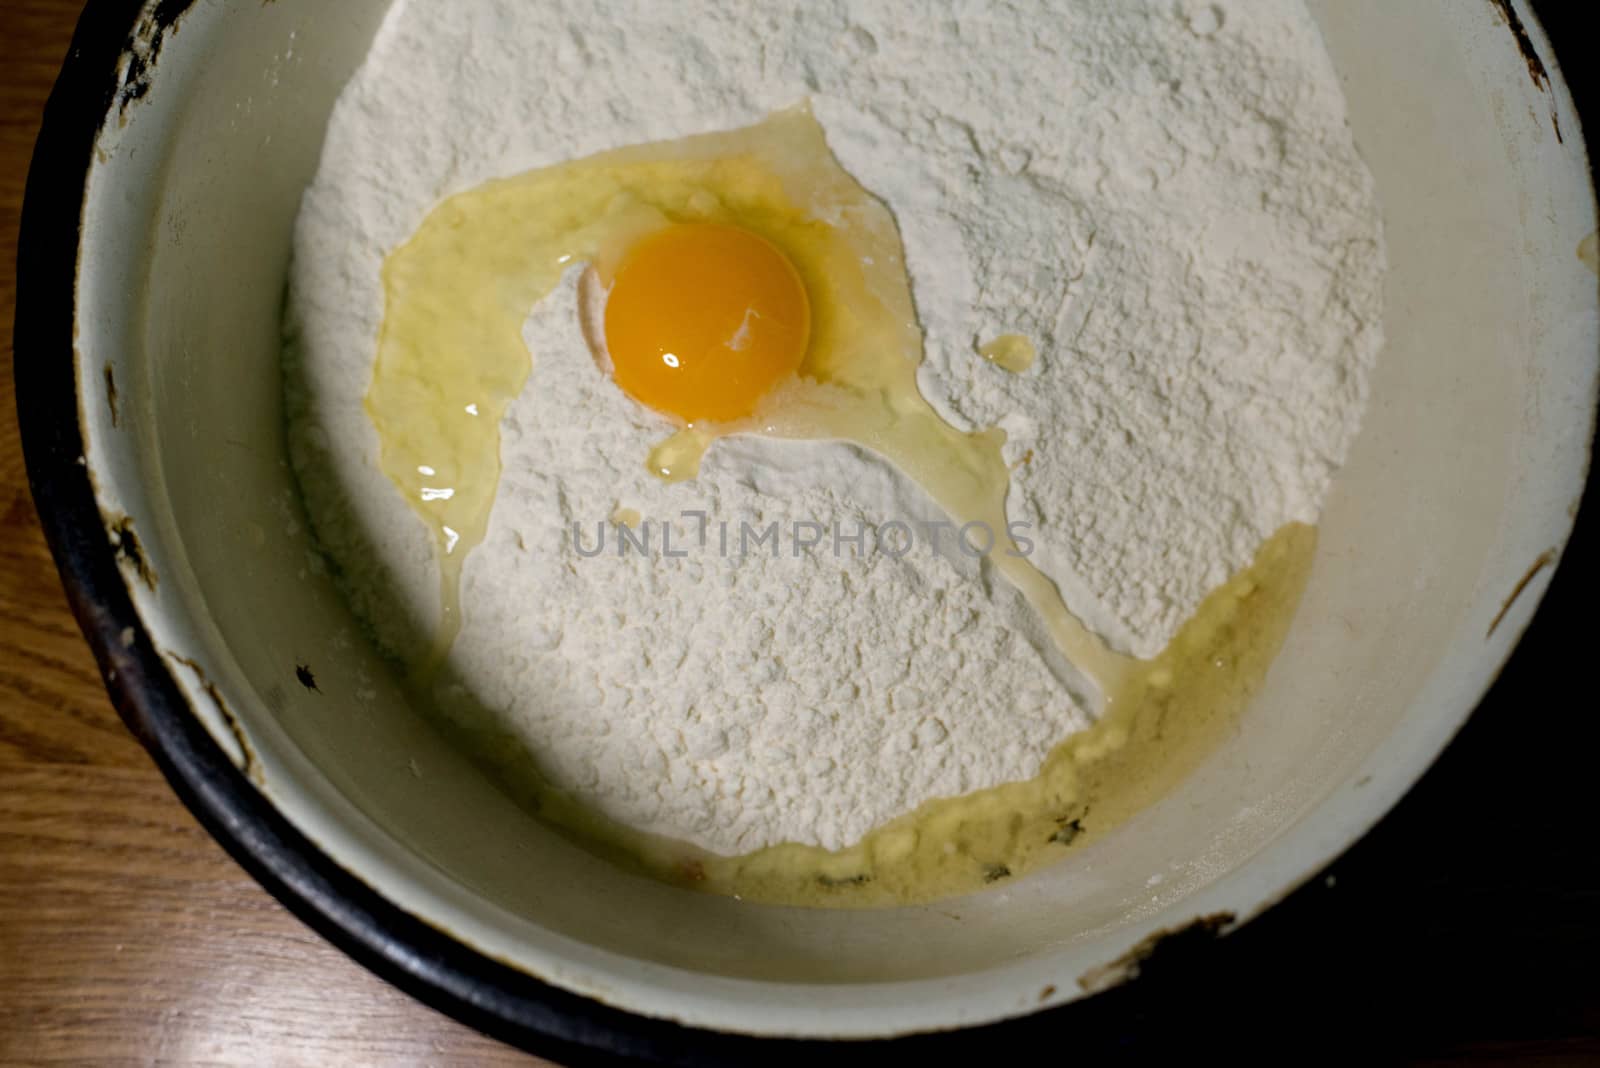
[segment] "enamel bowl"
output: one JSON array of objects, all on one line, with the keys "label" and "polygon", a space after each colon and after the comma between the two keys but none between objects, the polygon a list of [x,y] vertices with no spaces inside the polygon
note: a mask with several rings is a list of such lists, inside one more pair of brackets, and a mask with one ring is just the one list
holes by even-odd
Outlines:
[{"label": "enamel bowl", "polygon": [[1284,650],[1239,730],[1169,796],[1052,869],[940,906],[849,913],[756,907],[626,875],[552,834],[501,795],[407,705],[317,562],[285,456],[279,324],[293,221],[335,96],[366,53],[386,0],[227,0],[91,5],[46,117],[29,187],[21,255],[16,368],[30,480],[72,600],[120,709],[198,817],[254,875],[312,925],[377,971],[435,1004],[533,1048],[571,1052],[585,1047],[703,1059],[748,1059],[750,1037],[882,1037],[995,1022],[1075,1000],[1123,978],[1164,932],[1241,924],[1286,894],[1365,832],[1421,774],[1475,707],[1531,616],[1569,532],[1586,477],[1600,351],[1592,184],[1578,119],[1542,32],[1523,2],[1324,0],[1313,5],[1347,89],[1356,138],[1379,182],[1390,248],[1387,336],[1364,429],[1327,509],[1311,581]]}]

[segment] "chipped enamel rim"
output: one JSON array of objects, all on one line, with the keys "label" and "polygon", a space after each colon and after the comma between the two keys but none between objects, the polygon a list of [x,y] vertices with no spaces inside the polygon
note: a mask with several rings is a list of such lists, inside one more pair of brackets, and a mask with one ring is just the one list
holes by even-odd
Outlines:
[{"label": "chipped enamel rim", "polygon": [[[901,1040],[891,1049],[814,1040],[764,1039],[715,1032],[612,1008],[498,962],[392,903],[304,836],[248,780],[248,753],[228,755],[205,724],[145,630],[118,559],[138,556],[131,538],[111,543],[87,465],[76,355],[76,275],[84,190],[98,131],[122,105],[112,73],[130,52],[141,18],[168,25],[190,8],[189,0],[96,0],[90,3],[46,113],[30,176],[20,245],[16,377],[30,484],[72,606],[96,655],[119,713],[152,754],[183,801],[240,864],[302,919],[355,958],[403,989],[485,1031],[562,1060],[599,1051],[678,1063],[747,1063],[758,1058],[871,1057],[936,1043],[941,1055],[992,1051],[996,1028]],[[1456,710],[1398,738],[1382,771],[1360,795],[1320,810],[1241,870],[1196,894],[1187,902],[1200,931],[1223,932],[1259,913],[1303,882],[1370,828],[1414,782],[1449,741],[1493,679],[1532,615],[1531,579],[1548,568],[1537,566],[1506,602],[1516,608],[1476,672],[1455,679],[1429,699]],[[1125,981],[1170,930],[1133,926],[1120,953],[1083,975],[1081,986],[1090,993]],[[1551,54],[1541,27],[1499,0],[1528,55]],[[1543,70],[1555,117],[1576,115],[1565,85],[1552,62]],[[1019,1011],[1009,990],[989,1005],[973,1005],[970,1022],[993,1021]],[[1571,515],[1551,515],[1543,528],[1556,534],[1553,555],[1571,531]],[[1060,991],[1048,1004],[1081,996],[1081,991]],[[865,1036],[858,1027],[835,1032]],[[1579,137],[1574,120],[1565,136]]]}]

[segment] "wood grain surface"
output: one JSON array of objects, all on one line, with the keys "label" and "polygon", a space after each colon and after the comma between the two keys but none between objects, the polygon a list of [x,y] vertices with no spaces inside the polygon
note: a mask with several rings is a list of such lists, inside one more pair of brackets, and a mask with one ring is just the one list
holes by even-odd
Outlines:
[{"label": "wood grain surface", "polygon": [[4,340],[0,360],[0,1063],[101,1063],[347,1065],[540,1063],[458,1025],[381,982],[309,931],[249,879],[195,823],[114,713],[69,609],[32,509],[16,427],[11,344],[16,236],[25,178],[41,110],[67,47],[82,0],[3,0],[0,9],[0,192],[0,317]]}]

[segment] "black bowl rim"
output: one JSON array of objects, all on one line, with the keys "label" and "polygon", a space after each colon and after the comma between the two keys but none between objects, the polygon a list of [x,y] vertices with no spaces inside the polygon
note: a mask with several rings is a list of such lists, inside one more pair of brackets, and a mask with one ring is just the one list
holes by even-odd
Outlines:
[{"label": "black bowl rim", "polygon": [[[996,1039],[1016,1040],[1021,1024],[1033,1028],[1083,1009],[1082,1001],[1009,1021],[952,1032],[855,1041],[762,1037],[713,1031],[631,1013],[558,988],[480,953],[392,904],[308,840],[255,789],[195,716],[141,623],[107,540],[83,452],[76,370],[76,280],[84,192],[98,134],[118,105],[117,64],[129,49],[142,16],[153,13],[156,27],[174,26],[199,0],[87,0],[62,69],[49,99],[29,172],[18,244],[14,354],[18,414],[31,493],[75,617],[88,640],[118,714],[151,755],[180,800],[243,869],[308,926],[366,968],[424,1003],[500,1040],[571,1065],[640,1061],[680,1065],[743,1065],[753,1063],[879,1062],[884,1055],[993,1056]],[[131,627],[133,644],[121,640]]]}]

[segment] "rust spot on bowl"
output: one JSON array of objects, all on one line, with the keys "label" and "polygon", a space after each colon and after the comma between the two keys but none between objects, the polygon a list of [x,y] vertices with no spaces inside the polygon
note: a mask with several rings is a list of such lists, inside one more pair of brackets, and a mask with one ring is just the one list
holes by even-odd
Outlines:
[{"label": "rust spot on bowl", "polygon": [[1509,30],[1516,46],[1528,69],[1531,80],[1537,89],[1551,97],[1550,117],[1558,143],[1565,144],[1554,99],[1548,69],[1540,56],[1511,0],[1490,0],[1491,6]]},{"label": "rust spot on bowl", "polygon": [[226,702],[217,686],[210,679],[204,668],[194,659],[167,651],[168,658],[192,671],[207,697],[211,700],[240,750],[242,762],[241,769],[248,778],[257,785],[265,785],[259,761],[242,726]]},{"label": "rust spot on bowl", "polygon": [[1546,550],[1537,557],[1514,587],[1491,622],[1485,636],[1486,640],[1494,634],[1512,607],[1540,572],[1554,563],[1557,555],[1556,549],[1552,548]]},{"label": "rust spot on bowl", "polygon": [[103,375],[110,421],[113,428],[119,427],[119,398],[113,366],[109,362],[104,365]]},{"label": "rust spot on bowl", "polygon": [[118,82],[115,92],[115,109],[119,123],[126,123],[130,108],[150,92],[161,52],[169,36],[177,31],[181,18],[193,4],[193,0],[159,0],[149,6],[134,27],[123,47],[118,66]]},{"label": "rust spot on bowl", "polygon": [[1087,993],[1097,993],[1136,978],[1157,958],[1164,958],[1192,950],[1201,944],[1212,942],[1235,924],[1237,916],[1231,912],[1221,912],[1198,917],[1183,926],[1156,931],[1114,960],[1085,972],[1078,980],[1079,987]]},{"label": "rust spot on bowl", "polygon": [[[1576,250],[1576,254],[1580,262],[1592,272],[1600,276],[1600,233],[1592,232],[1581,240]],[[1577,510],[1574,506],[1573,513]]]},{"label": "rust spot on bowl", "polygon": [[135,532],[133,519],[126,515],[118,515],[110,520],[107,527],[108,537],[115,550],[118,561],[131,571],[153,592],[157,589],[158,578],[147,558]]}]

